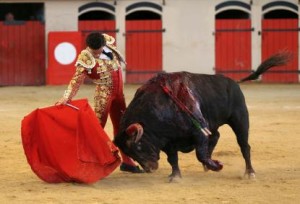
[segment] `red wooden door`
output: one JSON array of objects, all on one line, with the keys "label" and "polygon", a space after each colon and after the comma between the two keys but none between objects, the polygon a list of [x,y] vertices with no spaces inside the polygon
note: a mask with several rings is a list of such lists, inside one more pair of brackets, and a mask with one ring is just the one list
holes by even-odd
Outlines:
[{"label": "red wooden door", "polygon": [[238,80],[248,75],[251,71],[251,21],[248,19],[217,19],[215,27],[216,28],[215,37],[215,68],[216,74],[222,74],[236,80]]},{"label": "red wooden door", "polygon": [[85,39],[88,34],[93,31],[98,31],[113,36],[115,39],[117,30],[116,29],[116,25],[115,20],[83,20],[78,22],[78,28],[82,33],[82,48],[85,48]]},{"label": "red wooden door", "polygon": [[162,20],[126,20],[126,59],[127,63],[126,70],[126,83],[142,83],[146,81],[158,72],[162,71]]},{"label": "red wooden door", "polygon": [[279,66],[270,70],[262,76],[262,82],[287,82],[292,83],[298,82],[298,19],[266,19],[262,21],[262,60],[266,59],[271,55],[279,51],[285,50],[289,51],[293,53],[293,57],[291,62],[284,66]]},{"label": "red wooden door", "polygon": [[0,23],[0,86],[15,85],[41,85],[45,84],[45,32],[44,25],[37,21],[26,21],[15,23],[17,24],[7,25],[3,22]]}]

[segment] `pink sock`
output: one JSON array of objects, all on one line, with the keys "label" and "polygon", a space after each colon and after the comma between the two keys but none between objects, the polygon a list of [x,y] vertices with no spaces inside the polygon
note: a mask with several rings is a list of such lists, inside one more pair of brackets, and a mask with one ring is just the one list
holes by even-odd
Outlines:
[{"label": "pink sock", "polygon": [[122,162],[124,163],[132,166],[136,166],[136,165],[133,160],[122,152],[120,152],[122,158]]}]

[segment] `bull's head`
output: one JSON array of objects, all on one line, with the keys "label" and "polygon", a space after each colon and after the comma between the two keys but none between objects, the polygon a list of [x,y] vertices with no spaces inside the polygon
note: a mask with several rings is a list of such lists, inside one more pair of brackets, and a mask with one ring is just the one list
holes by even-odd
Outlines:
[{"label": "bull's head", "polygon": [[126,128],[126,130],[119,134],[115,137],[114,142],[120,149],[122,151],[140,164],[146,172],[152,172],[158,168],[159,152],[160,151],[158,146],[155,146],[155,142],[152,137],[145,132],[143,126],[138,123],[133,123]]}]

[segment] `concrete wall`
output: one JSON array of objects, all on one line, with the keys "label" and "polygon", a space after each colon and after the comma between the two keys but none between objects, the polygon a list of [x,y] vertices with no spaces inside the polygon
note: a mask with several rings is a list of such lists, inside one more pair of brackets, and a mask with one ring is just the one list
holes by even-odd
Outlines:
[{"label": "concrete wall", "polygon": [[166,29],[166,33],[163,34],[164,56],[163,58],[164,62],[164,70],[180,71],[182,70],[200,73],[214,73],[213,69],[214,65],[214,38],[213,34],[214,28],[214,1],[210,1],[188,0],[185,4],[183,0],[175,0],[171,1],[167,1],[163,14],[163,24]]}]

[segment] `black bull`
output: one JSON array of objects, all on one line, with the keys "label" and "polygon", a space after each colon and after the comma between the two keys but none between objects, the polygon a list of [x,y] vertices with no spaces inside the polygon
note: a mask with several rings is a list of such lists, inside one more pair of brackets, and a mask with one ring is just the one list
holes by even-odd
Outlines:
[{"label": "black bull", "polygon": [[[178,151],[186,153],[195,149],[197,158],[203,165],[207,169],[218,171],[222,169],[223,165],[219,161],[210,159],[220,136],[218,129],[222,125],[227,124],[231,127],[235,134],[246,164],[245,176],[255,177],[255,172],[252,166],[250,156],[250,146],[248,143],[249,119],[248,112],[244,97],[238,83],[226,77],[219,75],[214,75],[194,74],[186,72],[177,72],[175,73],[161,73],[151,79],[139,88],[124,114],[121,120],[120,129],[119,133],[115,137],[114,142],[123,152],[131,157],[139,163],[146,172],[152,172],[158,168],[158,163],[160,150],[164,151],[167,155],[167,159],[172,167],[171,180],[175,177],[181,177],[181,174],[178,163]],[[261,64],[256,71],[239,82],[257,79],[259,75],[272,67],[286,64],[289,59],[289,53],[280,53],[270,57]]]}]

